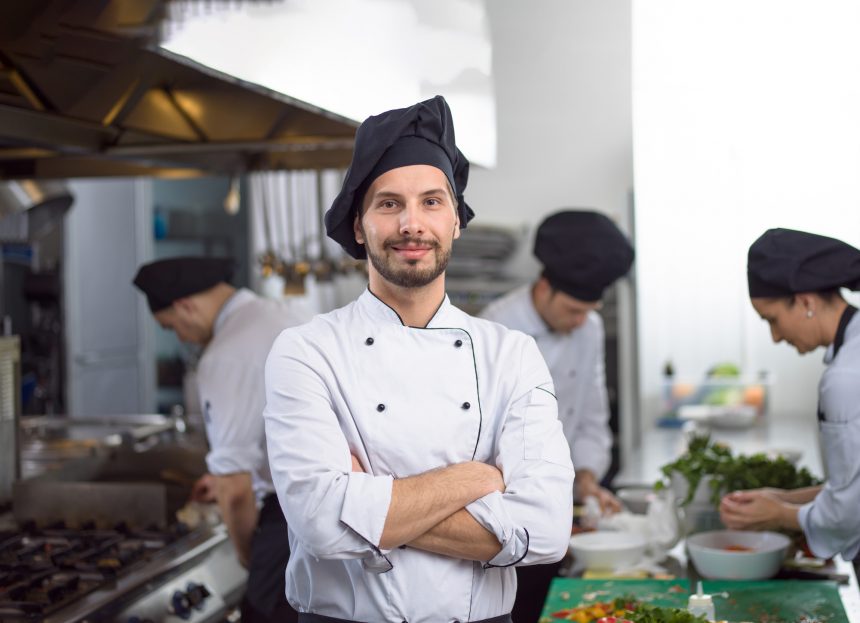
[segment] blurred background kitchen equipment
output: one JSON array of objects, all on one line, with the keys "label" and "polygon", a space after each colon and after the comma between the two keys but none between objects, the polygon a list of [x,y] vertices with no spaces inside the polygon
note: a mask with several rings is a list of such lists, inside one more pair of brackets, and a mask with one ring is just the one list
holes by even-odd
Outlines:
[{"label": "blurred background kitchen equipment", "polygon": [[[205,450],[190,448],[174,443],[151,443],[167,433],[162,424],[139,422],[137,427],[127,427],[100,439],[119,438],[119,445],[92,445],[93,455],[66,458],[60,467],[15,483],[13,509],[18,528],[0,534],[0,562],[15,561],[14,573],[6,574],[0,565],[0,618],[4,621],[40,621],[44,623],[87,620],[151,620],[222,621],[239,602],[246,579],[224,526],[204,523],[193,529],[177,520],[177,511],[187,502],[193,482],[205,471]],[[51,420],[31,425],[43,437],[67,432]],[[79,428],[103,431],[109,427],[91,423]]]},{"label": "blurred background kitchen equipment", "polygon": [[139,452],[157,445],[184,447],[198,445],[193,433],[188,430],[185,420],[178,416],[166,416],[155,414],[93,417],[35,416],[24,417],[20,424],[20,443],[21,473],[24,478],[35,476],[47,471],[61,469],[69,461],[80,458],[104,456],[108,451],[123,447]]},{"label": "blurred background kitchen equipment", "polygon": [[17,336],[0,336],[0,509],[11,501],[13,483],[19,476],[18,422],[21,408],[20,391],[20,342]]}]

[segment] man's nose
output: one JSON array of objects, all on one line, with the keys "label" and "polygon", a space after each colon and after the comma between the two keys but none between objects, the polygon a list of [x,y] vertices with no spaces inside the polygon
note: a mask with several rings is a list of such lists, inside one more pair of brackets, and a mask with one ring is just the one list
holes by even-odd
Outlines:
[{"label": "man's nose", "polygon": [[410,204],[401,212],[400,231],[400,235],[419,236],[424,233],[423,214],[419,206]]},{"label": "man's nose", "polygon": [[772,326],[771,328],[772,340],[777,344],[783,340],[783,338],[778,331],[776,327]]}]

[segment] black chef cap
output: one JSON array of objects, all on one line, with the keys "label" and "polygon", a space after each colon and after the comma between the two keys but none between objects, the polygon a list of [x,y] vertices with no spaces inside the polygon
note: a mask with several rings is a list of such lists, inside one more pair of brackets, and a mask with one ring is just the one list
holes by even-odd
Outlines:
[{"label": "black chef cap", "polygon": [[374,180],[387,171],[404,166],[427,164],[439,168],[447,177],[455,196],[461,229],[469,222],[475,215],[462,196],[468,180],[469,163],[456,146],[452,116],[446,101],[441,95],[407,108],[388,111],[366,119],[357,130],[351,164],[346,174],[341,191],[325,215],[325,223],[328,236],[336,241],[354,258],[365,259],[366,253],[363,245],[356,242],[353,229],[354,215],[360,209],[365,193]]},{"label": "black chef cap", "polygon": [[768,230],[750,246],[748,254],[748,285],[750,298],[779,298],[802,292],[821,292],[844,287],[853,290],[860,290],[860,250],[834,238],[788,229],[777,228]]},{"label": "black chef cap", "polygon": [[626,237],[607,216],[593,211],[577,210],[568,210],[555,213],[544,220],[538,228],[535,240],[534,254],[544,267],[543,274],[554,288],[582,301],[593,302],[601,299],[605,288],[629,271],[634,258],[634,250]]},{"label": "black chef cap", "polygon": [[157,261],[141,266],[133,281],[134,285],[146,295],[150,309],[154,314],[168,307],[178,299],[199,293],[209,289],[222,282],[228,283],[232,277],[234,269],[234,260],[229,258],[177,257]]}]

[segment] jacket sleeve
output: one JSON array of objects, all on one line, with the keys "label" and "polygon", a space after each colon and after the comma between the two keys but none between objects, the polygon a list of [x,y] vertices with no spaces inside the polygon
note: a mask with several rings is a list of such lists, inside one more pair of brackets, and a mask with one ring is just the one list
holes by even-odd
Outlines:
[{"label": "jacket sleeve", "polygon": [[496,465],[503,473],[506,485],[505,493],[494,492],[468,505],[467,510],[481,525],[494,534],[502,545],[502,550],[484,566],[504,566],[537,564],[555,562],[564,556],[570,536],[572,523],[572,497],[574,474],[569,449],[557,416],[557,404],[550,375],[533,339],[525,338],[515,391],[504,418],[496,449]]},{"label": "jacket sleeve", "polygon": [[846,560],[853,560],[860,552],[860,515],[857,511],[860,497],[860,393],[857,369],[828,371],[822,381],[820,392],[820,405],[827,418],[820,423],[820,434],[827,477],[825,485],[813,501],[801,507],[798,518],[811,549],[818,557],[829,558],[840,552]]},{"label": "jacket sleeve", "polygon": [[264,437],[262,416],[264,399],[263,392],[262,367],[222,358],[214,359],[203,358],[199,367],[197,377],[201,406],[203,410],[210,450],[206,457],[207,467],[212,474],[223,475],[244,472],[255,472],[265,465],[265,454],[262,441]]},{"label": "jacket sleeve", "polygon": [[392,568],[385,554],[378,546],[391,499],[393,478],[351,471],[351,451],[334,409],[330,391],[335,382],[328,366],[317,350],[305,346],[304,339],[287,329],[275,342],[267,360],[265,372],[266,404],[264,414],[269,462],[277,495],[288,524],[303,546],[314,556],[321,559],[362,559],[368,571],[383,572]]},{"label": "jacket sleeve", "polygon": [[[612,436],[609,426],[609,411],[605,371],[604,331],[602,322],[596,314],[595,330],[589,333],[589,337],[594,341],[593,348],[588,349],[593,355],[583,373],[589,375],[583,386],[584,390],[581,404],[582,413],[574,420],[576,424],[574,430],[566,430],[566,436],[571,445],[572,457],[578,469],[586,469],[594,473],[598,481],[603,478],[609,467],[611,454]],[[564,414],[561,414],[564,426]]]}]

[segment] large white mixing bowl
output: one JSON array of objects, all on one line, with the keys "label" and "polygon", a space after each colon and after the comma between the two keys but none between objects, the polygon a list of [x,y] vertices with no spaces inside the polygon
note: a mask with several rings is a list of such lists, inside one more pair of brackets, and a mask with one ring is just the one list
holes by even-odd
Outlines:
[{"label": "large white mixing bowl", "polygon": [[[707,532],[701,532],[687,537],[687,549],[694,566],[702,577],[712,579],[756,580],[770,578],[777,573],[792,541],[786,536],[775,532],[716,530]],[[733,551],[738,547],[749,551]]]}]

